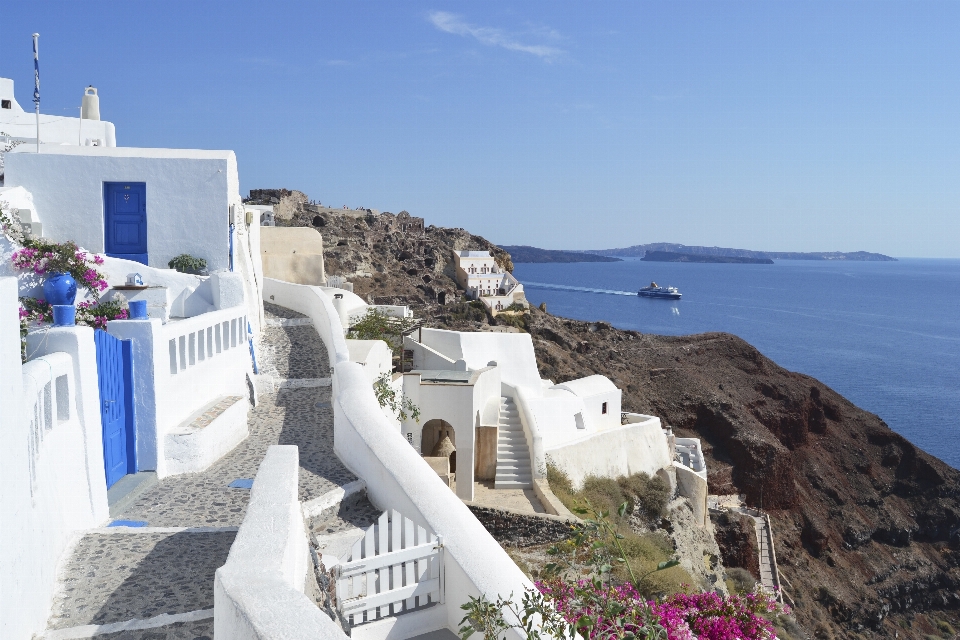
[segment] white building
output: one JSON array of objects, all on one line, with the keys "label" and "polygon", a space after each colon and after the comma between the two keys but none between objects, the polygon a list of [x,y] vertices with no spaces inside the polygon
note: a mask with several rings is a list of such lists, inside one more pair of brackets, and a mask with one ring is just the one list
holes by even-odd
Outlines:
[{"label": "white building", "polygon": [[456,280],[465,291],[468,297],[481,300],[491,311],[495,315],[515,303],[528,307],[523,291],[523,287],[512,274],[499,267],[489,251],[456,251],[455,255],[456,269]]},{"label": "white building", "polygon": [[529,488],[545,478],[547,460],[561,467],[577,486],[589,475],[615,477],[636,473],[659,474],[676,488],[679,474],[683,474],[680,490],[700,497],[699,483],[705,505],[706,474],[701,457],[697,463],[677,462],[672,437],[657,417],[621,412],[621,391],[608,379],[598,374],[560,384],[540,378],[530,334],[518,333],[459,332],[425,328],[405,338],[404,348],[412,352],[414,370],[403,375],[403,393],[419,406],[422,414],[420,424],[408,419],[401,426],[403,435],[421,455],[431,456],[438,428],[450,433],[456,452],[456,494],[464,500],[472,500],[475,480],[494,480],[497,488]]},{"label": "white building", "polygon": [[[96,88],[89,87],[83,92],[81,117],[40,115],[39,124],[41,145],[66,145],[115,147],[117,142],[113,123],[100,120],[99,99]],[[26,144],[36,145],[37,135],[37,121],[35,112],[22,110],[14,95],[14,80],[0,77],[0,137]]]}]

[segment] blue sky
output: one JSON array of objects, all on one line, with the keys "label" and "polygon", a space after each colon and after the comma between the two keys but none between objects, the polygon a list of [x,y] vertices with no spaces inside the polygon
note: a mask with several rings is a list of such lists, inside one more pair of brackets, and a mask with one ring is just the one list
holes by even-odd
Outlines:
[{"label": "blue sky", "polygon": [[502,244],[529,244],[551,248],[604,248],[660,241],[772,250],[871,250],[898,256],[960,257],[960,3],[952,2],[481,2],[45,2],[5,4],[0,75],[14,78],[19,103],[29,110],[32,76],[30,33],[40,31],[44,113],[76,113],[84,85],[99,87],[102,117],[116,123],[120,145],[234,149],[238,155],[242,189],[280,186],[304,191],[325,204],[363,206],[424,216],[429,224],[464,227]]}]

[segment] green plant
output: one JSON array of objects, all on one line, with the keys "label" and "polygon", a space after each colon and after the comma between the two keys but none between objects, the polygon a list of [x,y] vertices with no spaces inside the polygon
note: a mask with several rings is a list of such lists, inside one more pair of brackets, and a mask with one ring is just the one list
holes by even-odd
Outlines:
[{"label": "green plant", "polygon": [[419,407],[408,398],[399,393],[391,384],[390,373],[384,373],[373,383],[375,395],[381,407],[388,408],[401,422],[407,420],[408,417],[412,417],[415,422],[419,423],[421,413]]},{"label": "green plant", "polygon": [[936,622],[937,629],[943,633],[947,635],[947,637],[952,637],[957,634],[955,630],[950,623],[944,620],[938,619]]},{"label": "green plant", "polygon": [[[121,295],[114,299],[106,302],[97,303],[86,301],[79,302],[76,306],[76,323],[80,325],[89,326],[96,329],[105,329],[109,320],[120,319],[126,319],[128,315],[128,304]],[[20,322],[21,356],[23,362],[27,360],[26,347],[26,339],[31,325],[48,324],[53,322],[52,306],[45,301],[27,297],[19,297],[20,306],[19,313]]]},{"label": "green plant", "polygon": [[168,261],[168,267],[176,270],[181,273],[192,274],[196,275],[206,268],[207,264],[205,259],[195,257],[188,254],[181,254]]},{"label": "green plant", "polygon": [[728,587],[731,592],[740,593],[750,593],[755,587],[758,581],[745,569],[740,567],[728,568],[726,574]]},{"label": "green plant", "polygon": [[351,339],[366,340],[381,340],[386,342],[395,356],[399,356],[402,348],[403,335],[415,324],[414,320],[407,318],[399,318],[387,315],[374,307],[370,307],[362,318],[350,327],[349,331]]},{"label": "green plant", "polygon": [[453,321],[468,322],[485,322],[489,319],[485,305],[480,300],[473,300],[471,301],[462,301],[447,306],[446,312]]}]

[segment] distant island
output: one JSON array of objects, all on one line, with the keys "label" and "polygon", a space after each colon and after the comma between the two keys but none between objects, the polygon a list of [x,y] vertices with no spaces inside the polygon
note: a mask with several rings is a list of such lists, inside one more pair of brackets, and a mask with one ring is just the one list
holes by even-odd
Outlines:
[{"label": "distant island", "polygon": [[857,261],[896,261],[896,258],[880,254],[861,251],[851,252],[770,252],[718,247],[690,246],[673,243],[653,243],[622,248],[603,250],[584,250],[583,253],[607,256],[632,257],[643,258],[650,252],[667,252],[692,256],[706,256],[761,259],[762,260],[834,260]]},{"label": "distant island", "polygon": [[509,253],[514,263],[565,263],[588,262],[615,262],[622,261],[621,258],[601,255],[593,253],[586,253],[570,251],[542,249],[530,246],[501,246],[501,248]]},{"label": "distant island", "polygon": [[680,253],[665,251],[647,251],[641,261],[668,262],[714,263],[753,264],[774,264],[774,260],[767,258],[761,258],[719,255]]}]

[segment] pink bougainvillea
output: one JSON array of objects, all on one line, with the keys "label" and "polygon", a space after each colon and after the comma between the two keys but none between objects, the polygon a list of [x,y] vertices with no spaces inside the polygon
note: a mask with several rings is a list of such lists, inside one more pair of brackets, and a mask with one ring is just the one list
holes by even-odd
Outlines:
[{"label": "pink bougainvillea", "polygon": [[30,244],[12,254],[11,259],[13,266],[22,271],[31,271],[37,275],[45,275],[51,273],[68,273],[76,280],[78,285],[93,293],[101,292],[109,287],[104,275],[95,268],[104,263],[103,257],[95,255],[91,256],[86,252],[80,250],[74,242],[54,243],[38,240],[28,240]]},{"label": "pink bougainvillea", "polygon": [[603,587],[604,592],[588,599],[578,597],[578,591],[596,588],[590,581],[581,581],[576,586],[558,580],[537,583],[538,588],[568,622],[579,627],[584,618],[588,619],[591,627],[589,637],[605,640],[622,637],[626,634],[643,635],[642,629],[653,620],[666,630],[669,640],[764,640],[776,638],[774,627],[762,614],[788,613],[789,609],[777,602],[775,596],[759,589],[751,594],[723,596],[713,593],[686,594],[678,593],[659,601],[646,600],[630,583]]}]

